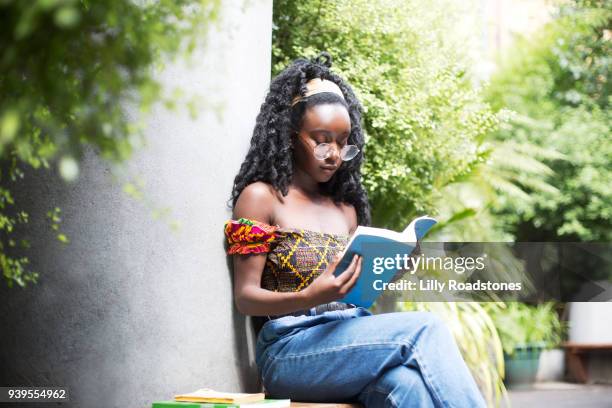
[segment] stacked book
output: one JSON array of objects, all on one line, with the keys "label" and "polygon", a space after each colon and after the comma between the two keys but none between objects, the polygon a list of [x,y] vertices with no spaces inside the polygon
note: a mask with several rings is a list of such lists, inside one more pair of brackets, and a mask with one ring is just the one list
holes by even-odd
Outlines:
[{"label": "stacked book", "polygon": [[153,403],[151,408],[261,408],[281,408],[290,407],[290,399],[266,399],[264,393],[236,393],[216,391],[208,388],[202,388],[194,392],[177,395],[176,394],[173,401],[162,401]]}]

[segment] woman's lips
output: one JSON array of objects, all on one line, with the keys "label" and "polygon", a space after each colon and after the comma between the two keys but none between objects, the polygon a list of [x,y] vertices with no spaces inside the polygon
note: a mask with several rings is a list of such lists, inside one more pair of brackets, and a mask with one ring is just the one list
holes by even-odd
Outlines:
[{"label": "woman's lips", "polygon": [[328,171],[334,171],[338,168],[335,166],[321,166],[322,169]]}]

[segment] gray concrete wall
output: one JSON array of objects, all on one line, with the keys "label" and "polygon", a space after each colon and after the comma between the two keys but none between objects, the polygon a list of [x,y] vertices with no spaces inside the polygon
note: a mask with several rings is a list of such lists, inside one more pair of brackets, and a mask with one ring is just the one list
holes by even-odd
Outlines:
[{"label": "gray concrete wall", "polygon": [[[156,109],[147,124],[147,146],[137,152],[127,167],[130,177],[142,176],[146,199],[155,207],[170,207],[170,218],[181,225],[175,234],[165,220],[154,220],[148,205],[123,194],[120,183],[113,182],[109,166],[89,150],[82,161],[80,178],[73,184],[64,184],[54,172],[29,172],[15,196],[32,217],[27,231],[32,243],[31,268],[40,272],[40,283],[23,290],[0,285],[0,386],[69,386],[72,404],[62,406],[89,407],[145,407],[155,400],[171,399],[174,394],[207,387],[232,391],[258,391],[258,382],[244,318],[233,306],[231,279],[224,250],[223,223],[232,213],[226,206],[234,177],[245,154],[257,114],[270,80],[272,0],[257,0],[245,2],[224,2],[220,24],[211,32],[208,48],[198,51],[191,65],[180,62],[167,68],[160,76],[168,87],[178,86],[205,96],[207,103],[223,104],[222,117],[207,109],[194,121],[185,114]],[[57,241],[45,222],[45,212],[55,206],[62,208],[61,229],[72,241],[66,246]]]}]

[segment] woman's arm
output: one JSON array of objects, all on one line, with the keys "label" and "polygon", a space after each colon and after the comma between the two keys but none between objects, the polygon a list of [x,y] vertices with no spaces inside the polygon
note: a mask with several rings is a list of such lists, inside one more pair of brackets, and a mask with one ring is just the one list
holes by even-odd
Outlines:
[{"label": "woman's arm", "polygon": [[[233,255],[234,275],[234,298],[237,309],[243,314],[257,316],[284,314],[311,307],[305,300],[303,292],[275,292],[261,288],[261,279],[266,260],[267,253],[245,255],[237,254]],[[271,224],[275,200],[274,193],[268,185],[262,182],[256,182],[248,186],[241,192],[234,209],[233,218],[238,219],[242,217],[252,219]]]},{"label": "woman's arm", "polygon": [[[268,254],[256,254],[244,255],[236,254],[233,261],[234,267],[234,298],[237,309],[244,314],[254,316],[276,315],[289,313],[340,299],[348,293],[358,279],[361,269],[361,258],[356,256],[347,269],[337,277],[333,273],[339,260],[338,256],[319,277],[302,291],[294,292],[276,292],[261,288],[261,279],[266,260]],[[268,185],[258,181],[246,187],[240,195],[236,203],[233,216],[236,219],[243,217],[271,224],[275,198],[274,193]]]},{"label": "woman's arm", "polygon": [[235,303],[238,310],[245,315],[258,316],[273,315],[284,314],[311,307],[304,297],[304,292],[274,292],[260,287],[261,277],[266,258],[266,254],[254,254],[252,255],[234,255],[234,279],[235,283],[234,290]]}]

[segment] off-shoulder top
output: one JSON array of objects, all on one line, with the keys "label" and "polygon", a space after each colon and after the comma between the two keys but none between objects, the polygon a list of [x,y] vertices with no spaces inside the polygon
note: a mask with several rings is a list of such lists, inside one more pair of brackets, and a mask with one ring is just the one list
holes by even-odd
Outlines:
[{"label": "off-shoulder top", "polygon": [[349,239],[349,235],[327,233],[295,228],[284,228],[245,218],[241,218],[237,220],[230,220],[225,223],[225,235],[229,245],[227,254],[238,254],[267,253],[267,258],[262,275],[261,287],[268,290],[282,292],[299,291],[304,289],[325,270],[336,254],[344,249]]}]

